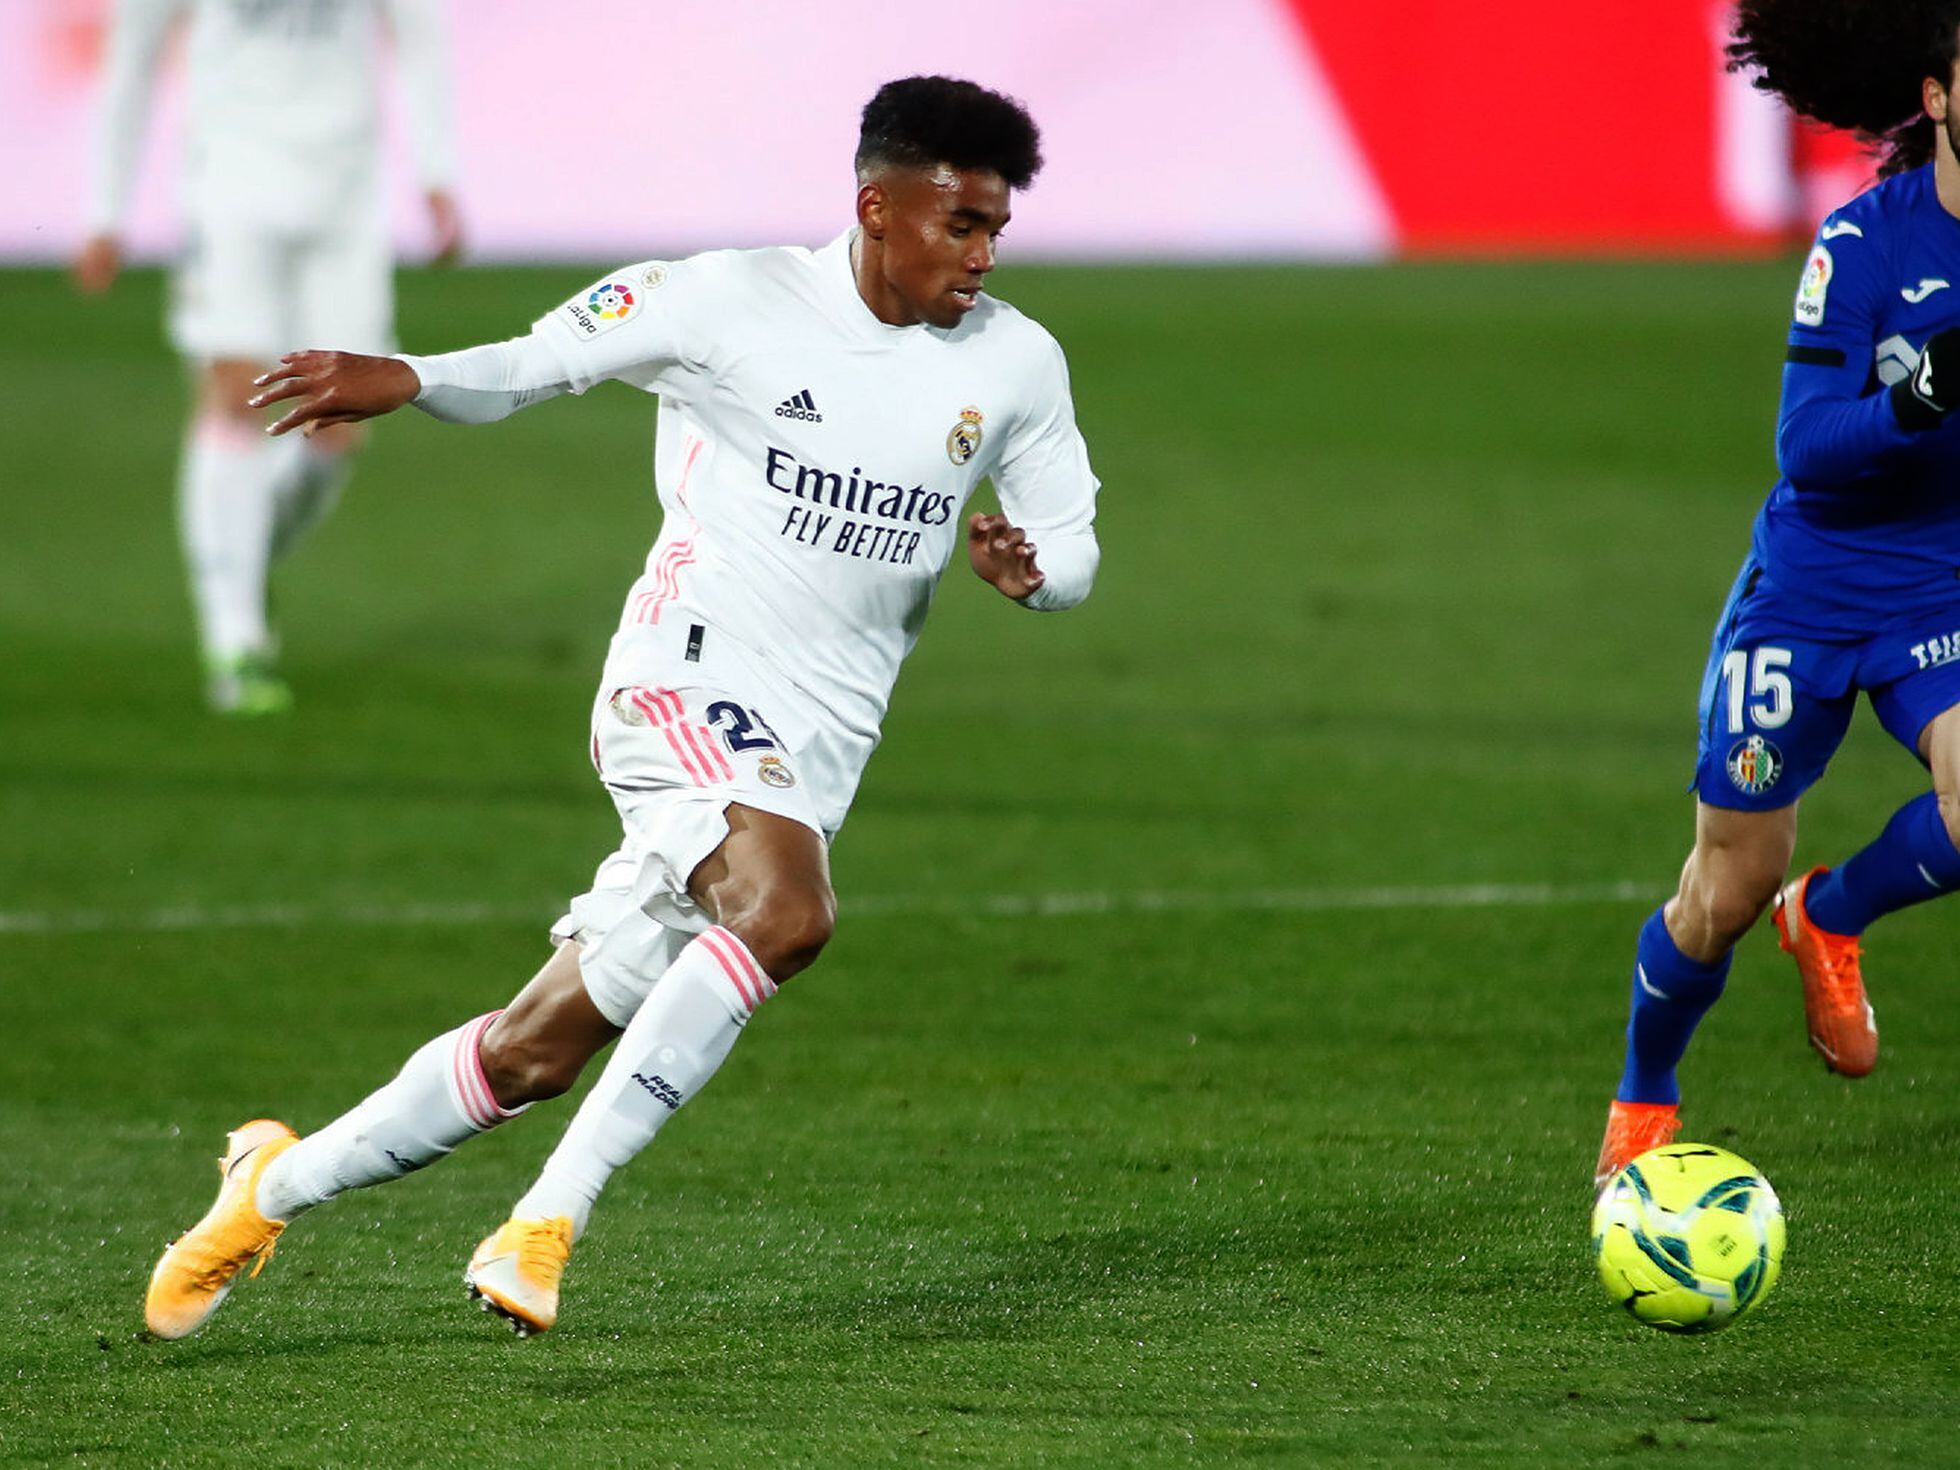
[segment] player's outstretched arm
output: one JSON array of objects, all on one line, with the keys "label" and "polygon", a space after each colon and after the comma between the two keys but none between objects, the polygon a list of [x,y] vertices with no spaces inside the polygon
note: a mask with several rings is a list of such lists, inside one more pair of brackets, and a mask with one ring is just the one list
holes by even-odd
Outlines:
[{"label": "player's outstretched arm", "polygon": [[266,430],[271,435],[282,435],[296,428],[306,429],[365,420],[397,410],[415,399],[422,385],[413,368],[398,358],[340,352],[306,351],[286,354],[277,365],[254,381],[261,391],[248,401],[254,409],[288,401],[292,406]]},{"label": "player's outstretched arm", "polygon": [[[250,401],[255,408],[284,402],[293,405],[267,429],[275,436],[299,428],[358,422],[411,404],[443,422],[481,424],[497,421],[525,407],[568,393],[582,393],[598,382],[624,375],[644,387],[657,385],[659,370],[681,360],[672,329],[661,312],[641,307],[610,337],[594,325],[588,302],[594,288],[541,319],[527,335],[438,355],[382,357],[309,350],[288,355],[255,382],[261,391]],[[649,291],[666,283],[668,265],[646,263],[613,273],[621,279],[652,280]],[[683,266],[672,267],[678,285]]]}]

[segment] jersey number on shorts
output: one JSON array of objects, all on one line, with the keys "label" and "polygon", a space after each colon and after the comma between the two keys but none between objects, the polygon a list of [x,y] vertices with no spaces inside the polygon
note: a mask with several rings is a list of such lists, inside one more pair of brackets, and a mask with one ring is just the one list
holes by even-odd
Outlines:
[{"label": "jersey number on shorts", "polygon": [[1728,731],[1737,735],[1745,730],[1745,715],[1758,729],[1775,729],[1789,722],[1795,710],[1792,683],[1785,671],[1793,661],[1790,649],[1759,645],[1752,654],[1746,650],[1731,651],[1723,658],[1722,673],[1727,693]]},{"label": "jersey number on shorts", "polygon": [[760,716],[730,701],[717,701],[707,707],[708,722],[720,731],[731,752],[781,748]]}]

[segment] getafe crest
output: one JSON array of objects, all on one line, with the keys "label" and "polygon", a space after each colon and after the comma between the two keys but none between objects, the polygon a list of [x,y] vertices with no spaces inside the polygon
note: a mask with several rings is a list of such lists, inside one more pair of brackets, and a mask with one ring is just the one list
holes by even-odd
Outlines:
[{"label": "getafe crest", "polygon": [[1783,770],[1784,761],[1781,753],[1775,745],[1757,734],[1752,734],[1732,747],[1726,761],[1727,774],[1738,790],[1749,795],[1759,795],[1775,785]]},{"label": "getafe crest", "polygon": [[970,462],[977,453],[983,438],[983,415],[977,407],[968,406],[962,410],[959,421],[949,433],[946,446],[949,458],[954,465],[962,466]]}]

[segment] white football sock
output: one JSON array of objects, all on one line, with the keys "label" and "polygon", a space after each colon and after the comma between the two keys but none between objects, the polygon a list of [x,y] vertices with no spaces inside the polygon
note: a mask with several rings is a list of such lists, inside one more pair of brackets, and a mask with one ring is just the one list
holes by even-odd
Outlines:
[{"label": "white football sock", "polygon": [[696,937],[655,984],[621,1036],[612,1055],[531,1189],[516,1203],[512,1217],[528,1219],[572,1218],[575,1235],[583,1232],[593,1204],[613,1172],[645,1148],[668,1118],[707,1083],[731,1050],[750,1014],[777,989],[739,938],[717,926]]},{"label": "white football sock", "polygon": [[525,1110],[500,1107],[491,1091],[481,1063],[479,1042],[499,1011],[480,1016],[429,1042],[410,1057],[395,1078],[327,1126],[301,1140],[267,1167],[257,1187],[256,1206],[268,1219],[287,1220],[343,1191],[396,1179],[448,1154],[462,1142]]},{"label": "white football sock", "polygon": [[193,423],[180,470],[179,518],[181,539],[190,574],[204,653],[216,661],[265,650],[269,644],[266,610],[266,580],[274,510],[274,488],[285,453],[284,447],[250,426],[221,414],[206,414]]},{"label": "white football sock", "polygon": [[274,487],[274,518],[270,544],[270,558],[274,563],[286,557],[306,534],[335,507],[351,472],[352,451],[327,449],[296,432],[274,442],[284,451]]}]

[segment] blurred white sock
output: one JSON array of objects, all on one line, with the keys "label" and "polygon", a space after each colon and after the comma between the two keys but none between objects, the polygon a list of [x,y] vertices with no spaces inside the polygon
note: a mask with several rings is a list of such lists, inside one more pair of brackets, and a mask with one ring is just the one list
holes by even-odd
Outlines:
[{"label": "blurred white sock", "polygon": [[270,642],[266,613],[266,579],[273,524],[275,484],[284,454],[283,447],[254,428],[227,416],[203,415],[192,426],[180,470],[179,521],[204,653],[212,660],[227,660],[267,650]]},{"label": "blurred white sock", "polygon": [[274,487],[274,516],[269,555],[274,563],[284,558],[337,504],[351,472],[352,451],[324,448],[295,432],[273,442],[284,452]]}]

